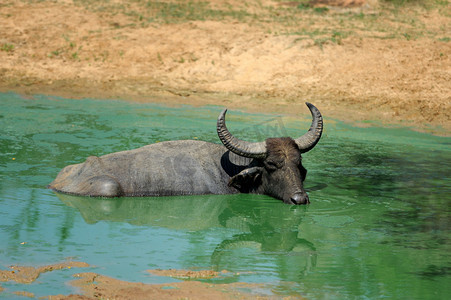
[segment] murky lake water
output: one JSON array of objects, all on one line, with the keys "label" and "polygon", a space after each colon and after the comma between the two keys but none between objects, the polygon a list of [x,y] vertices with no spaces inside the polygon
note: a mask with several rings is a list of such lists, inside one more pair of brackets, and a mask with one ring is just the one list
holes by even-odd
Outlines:
[{"label": "murky lake water", "polygon": [[[211,282],[254,282],[267,284],[267,290],[258,292],[284,295],[299,294],[312,299],[448,299],[451,290],[451,139],[413,132],[407,129],[356,128],[325,118],[326,129],[322,139],[315,149],[303,156],[304,165],[308,170],[306,185],[312,203],[307,206],[290,206],[266,196],[246,195],[102,199],[58,195],[45,188],[65,165],[84,161],[89,156],[136,148],[159,141],[178,139],[197,139],[219,143],[216,133],[216,120],[221,108],[217,107],[194,108],[189,106],[170,108],[152,104],[141,104],[116,101],[74,100],[36,96],[29,100],[9,92],[0,96],[0,268],[4,269],[13,264],[37,266],[70,260],[85,261],[95,267],[81,269],[73,268],[42,274],[35,283],[28,285],[5,282],[0,283],[6,289],[0,297],[13,297],[13,291],[29,291],[38,296],[74,293],[67,283],[75,273],[90,271],[124,280],[157,283],[177,280],[150,275],[145,270],[154,269],[227,270],[231,272]],[[297,120],[267,115],[246,114],[231,110],[227,117],[229,129],[238,137],[248,140],[262,140],[265,135],[298,136],[308,129],[310,117]]]}]

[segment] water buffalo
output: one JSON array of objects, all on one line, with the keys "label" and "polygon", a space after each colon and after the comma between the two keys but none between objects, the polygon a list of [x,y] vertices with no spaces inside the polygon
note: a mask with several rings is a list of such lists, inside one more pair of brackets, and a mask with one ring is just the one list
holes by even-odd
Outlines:
[{"label": "water buffalo", "polygon": [[309,131],[298,138],[269,138],[264,142],[252,143],[238,139],[230,133],[225,124],[226,109],[219,115],[217,123],[217,133],[223,145],[194,140],[170,141],[148,145],[137,149],[109,154],[100,157],[89,156],[84,163],[67,166],[62,169],[56,178],[48,187],[58,192],[77,195],[110,197],[129,196],[158,196],[181,195],[247,193],[266,194],[290,204],[308,204],[309,199],[302,185],[307,173],[301,162],[301,154],[311,150],[320,139],[323,128],[323,120],[319,111],[313,104],[307,103],[313,118]]}]

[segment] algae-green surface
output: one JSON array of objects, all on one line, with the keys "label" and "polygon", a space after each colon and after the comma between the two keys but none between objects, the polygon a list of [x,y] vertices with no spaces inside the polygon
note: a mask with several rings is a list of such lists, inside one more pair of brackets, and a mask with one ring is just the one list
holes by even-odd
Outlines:
[{"label": "algae-green surface", "polygon": [[[0,93],[0,268],[5,269],[11,265],[45,265],[70,259],[84,261],[93,266],[87,270],[124,280],[157,283],[176,280],[147,274],[148,269],[229,270],[226,274],[210,281],[214,283],[241,282],[264,283],[268,288],[257,292],[278,295],[301,295],[311,299],[447,299],[451,292],[451,170],[451,139],[412,131],[407,128],[356,128],[324,116],[326,128],[322,139],[314,149],[303,156],[303,163],[308,171],[305,187],[309,193],[311,204],[307,206],[290,206],[265,195],[212,195],[181,197],[100,199],[56,194],[46,188],[63,166],[84,161],[86,157],[130,149],[165,140],[196,139],[219,143],[216,133],[216,119],[222,107],[200,107],[183,106],[172,108],[159,105],[105,100],[73,100],[43,96],[24,97],[13,93]],[[227,120],[229,129],[242,139],[257,141],[267,136],[301,135],[308,129],[310,121],[306,108],[299,120],[280,116],[229,111]],[[81,271],[74,268],[43,274],[34,284],[24,285],[3,281],[0,298],[20,297],[12,293],[16,290],[33,292],[37,297],[54,294],[68,294],[74,292],[66,283],[73,274]]]}]

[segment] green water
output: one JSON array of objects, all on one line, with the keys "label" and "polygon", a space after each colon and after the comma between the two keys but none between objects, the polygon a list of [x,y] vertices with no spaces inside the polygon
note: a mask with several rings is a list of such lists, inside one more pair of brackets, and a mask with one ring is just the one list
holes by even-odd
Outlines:
[{"label": "green water", "polygon": [[[194,108],[189,106],[170,108],[152,104],[140,104],[117,101],[71,100],[41,96],[24,98],[16,94],[0,94],[0,266],[3,270],[13,264],[37,266],[72,260],[87,262],[94,267],[66,269],[43,274],[36,282],[26,285],[9,282],[0,282],[5,291],[0,292],[0,298],[14,298],[14,291],[32,291],[37,297],[54,294],[66,294],[77,292],[65,283],[77,272],[95,272],[124,280],[151,283],[171,282],[177,280],[150,275],[146,270],[153,269],[229,270],[222,277],[209,281],[220,283],[237,282],[264,283],[267,288],[252,292],[273,295],[301,295],[311,299],[448,299],[451,292],[451,139],[423,134],[400,128],[357,128],[325,118],[326,129],[322,139],[315,149],[304,155],[303,164],[309,170],[305,184],[310,196],[311,204],[307,206],[290,206],[266,196],[249,195],[203,196],[156,198],[95,199],[58,195],[45,188],[65,165],[81,162],[89,155],[99,155],[135,148],[158,141],[178,139],[197,139],[219,143],[216,133],[216,119],[221,107]],[[240,138],[255,141],[267,136],[296,136],[304,133],[310,122],[306,107],[304,117],[297,120],[277,116],[249,114],[230,111],[227,117],[229,129]]]}]

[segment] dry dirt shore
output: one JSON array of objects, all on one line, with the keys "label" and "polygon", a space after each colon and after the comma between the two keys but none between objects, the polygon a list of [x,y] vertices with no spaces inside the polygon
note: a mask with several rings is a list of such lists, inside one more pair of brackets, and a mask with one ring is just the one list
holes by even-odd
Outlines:
[{"label": "dry dirt shore", "polygon": [[349,121],[378,120],[386,123],[413,126],[418,129],[448,135],[451,130],[451,11],[448,1],[408,1],[408,5],[396,6],[389,1],[367,0],[302,0],[289,2],[264,0],[248,1],[180,1],[70,0],[53,0],[33,1],[5,0],[0,3],[0,91],[13,91],[26,94],[50,94],[74,98],[93,97],[97,98],[199,105],[212,104],[248,110],[292,114],[306,114],[305,101],[315,103],[325,116]]}]

